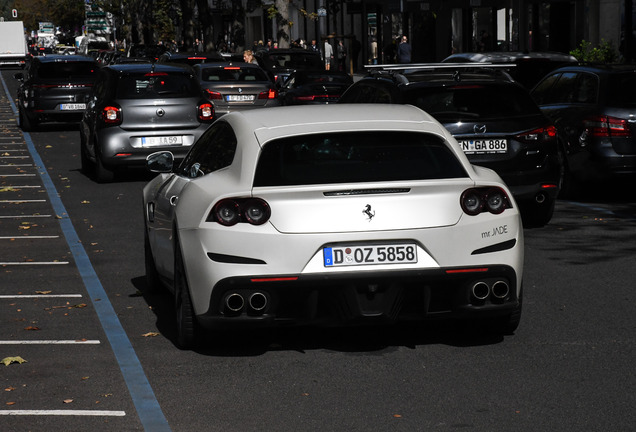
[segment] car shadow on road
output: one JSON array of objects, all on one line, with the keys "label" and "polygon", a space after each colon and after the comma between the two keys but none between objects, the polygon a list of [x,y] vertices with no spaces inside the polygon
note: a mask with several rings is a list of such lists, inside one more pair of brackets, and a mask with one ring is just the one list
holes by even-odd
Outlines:
[{"label": "car shadow on road", "polygon": [[[440,344],[458,347],[467,347],[497,344],[504,341],[504,336],[487,331],[486,327],[477,325],[473,322],[446,320],[436,320],[424,322],[383,325],[344,327],[297,326],[205,332],[198,347],[194,350],[203,355],[223,357],[246,357],[259,356],[271,351],[286,351],[305,352],[315,350],[327,350],[350,353],[366,353],[391,351],[400,348],[409,348],[414,349],[419,346]],[[158,292],[148,292],[144,276],[132,279],[133,285],[142,295],[151,310],[155,313],[157,330],[176,346],[176,318],[172,295],[166,290]]]}]

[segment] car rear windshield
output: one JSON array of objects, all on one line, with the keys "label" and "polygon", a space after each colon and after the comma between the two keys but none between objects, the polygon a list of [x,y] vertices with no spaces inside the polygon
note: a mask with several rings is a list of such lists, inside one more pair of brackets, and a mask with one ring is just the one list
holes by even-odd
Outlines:
[{"label": "car rear windshield", "polygon": [[424,180],[468,177],[460,162],[442,139],[431,134],[410,132],[375,131],[373,132],[349,132],[318,134],[296,136],[275,140],[265,145],[257,165],[254,186],[284,186],[322,184]]},{"label": "car rear windshield", "polygon": [[455,121],[470,121],[492,119],[501,119],[541,114],[540,111],[525,89],[517,86],[509,85],[457,85],[443,88],[426,88],[412,89],[406,93],[406,102],[421,108],[442,122]]},{"label": "car rear windshield", "polygon": [[194,78],[184,74],[148,73],[146,74],[132,75],[125,75],[120,78],[117,89],[117,98],[122,99],[153,99],[158,97],[165,98],[175,98],[192,97],[198,95],[200,92],[198,84]]},{"label": "car rear windshield", "polygon": [[38,69],[38,77],[44,79],[68,79],[71,77],[76,78],[94,78],[99,69],[96,64],[89,62],[53,62],[49,63],[42,63]]},{"label": "car rear windshield", "polygon": [[317,70],[324,69],[320,56],[310,52],[306,53],[301,52],[297,53],[270,53],[263,56],[265,62],[269,67],[285,69],[298,69]]},{"label": "car rear windshield", "polygon": [[607,97],[608,105],[615,107],[632,107],[636,106],[636,74],[632,73],[622,73],[620,74],[612,75],[609,81],[609,93]]},{"label": "car rear windshield", "polygon": [[222,68],[210,68],[202,69],[201,74],[202,81],[209,82],[242,82],[265,81],[269,81],[268,77],[264,71],[258,68],[249,68],[227,67]]}]

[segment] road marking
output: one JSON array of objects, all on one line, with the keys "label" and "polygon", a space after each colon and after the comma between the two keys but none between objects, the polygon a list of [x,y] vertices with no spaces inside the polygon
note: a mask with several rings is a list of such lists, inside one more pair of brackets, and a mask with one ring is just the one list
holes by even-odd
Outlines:
[{"label": "road marking", "polygon": [[36,176],[36,174],[2,174],[0,177],[32,177]]},{"label": "road marking", "polygon": [[33,261],[35,262],[0,262],[0,266],[4,266],[23,265],[62,265],[69,264],[69,262],[68,261],[64,261],[42,262],[37,262]]},{"label": "road marking", "polygon": [[0,295],[0,299],[10,299],[33,298],[80,298],[83,296],[80,294],[57,294],[59,295],[51,294],[38,294],[36,295]]},{"label": "road marking", "polygon": [[17,167],[32,167],[35,165],[31,164],[6,164],[4,165],[0,165],[0,168]]},{"label": "road marking", "polygon": [[0,203],[35,203],[46,202],[46,200],[42,199],[37,199],[31,200],[25,199],[23,200],[0,200]]},{"label": "road marking", "polygon": [[6,188],[11,188],[9,189],[15,190],[27,188],[44,188],[40,185],[9,185],[11,186],[6,186]]},{"label": "road marking", "polygon": [[124,416],[126,415],[125,411],[110,411],[88,410],[0,410],[0,415],[15,416]]},{"label": "road marking", "polygon": [[32,214],[34,215],[4,215],[0,216],[0,220],[1,218],[8,219],[27,218],[47,218],[53,216],[51,215]]},{"label": "road marking", "polygon": [[[137,355],[91,262],[70,219],[59,194],[47,170],[42,168],[39,175],[45,187],[55,214],[64,216],[59,218],[59,223],[75,261],[76,265],[101,324],[112,349],[129,391],[140,421],[144,430],[156,432],[171,432],[171,429],[155,395]],[[45,166],[28,132],[23,132],[24,140],[36,166],[41,167]],[[0,80],[14,115],[17,115],[17,109],[4,79],[0,74]]]},{"label": "road marking", "polygon": [[96,345],[102,343],[98,340],[20,340],[14,341],[6,340],[4,341],[0,340],[0,345],[75,345],[73,344],[82,345]]},{"label": "road marking", "polygon": [[54,236],[40,236],[26,235],[22,235],[20,236],[4,236],[0,237],[0,240],[5,240],[26,239],[55,239],[60,237],[56,235]]}]

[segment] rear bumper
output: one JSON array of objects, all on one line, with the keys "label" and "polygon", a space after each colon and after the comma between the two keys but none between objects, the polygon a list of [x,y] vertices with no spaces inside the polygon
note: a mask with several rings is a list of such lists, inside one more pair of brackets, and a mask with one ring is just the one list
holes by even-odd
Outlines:
[{"label": "rear bumper", "polygon": [[[208,330],[223,327],[295,325],[344,325],[384,324],[402,321],[419,321],[438,318],[452,318],[489,317],[509,314],[519,307],[519,302],[515,271],[508,265],[491,266],[486,272],[448,274],[445,269],[374,273],[362,277],[358,274],[341,275],[298,275],[297,279],[282,281],[263,280],[253,277],[243,277],[229,278],[218,282],[211,294],[209,312],[197,316],[199,324]],[[474,286],[481,283],[482,295],[475,297]]]}]

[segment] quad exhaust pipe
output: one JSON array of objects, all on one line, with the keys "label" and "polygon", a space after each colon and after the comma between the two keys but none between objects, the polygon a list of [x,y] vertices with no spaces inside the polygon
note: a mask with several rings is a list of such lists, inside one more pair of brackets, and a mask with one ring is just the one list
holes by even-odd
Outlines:
[{"label": "quad exhaust pipe", "polygon": [[510,288],[508,282],[502,279],[498,279],[490,284],[485,281],[479,281],[474,283],[471,288],[471,295],[473,299],[482,302],[486,300],[490,297],[496,301],[503,301],[510,293]]},{"label": "quad exhaust pipe", "polygon": [[546,199],[546,195],[543,193],[538,193],[535,197],[535,201],[539,204],[544,203]]}]

